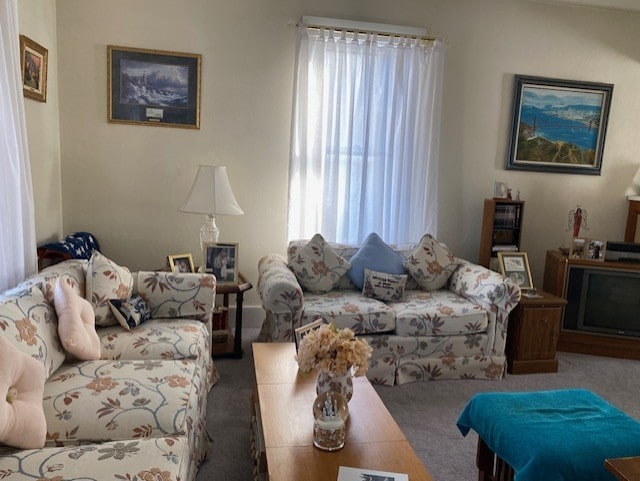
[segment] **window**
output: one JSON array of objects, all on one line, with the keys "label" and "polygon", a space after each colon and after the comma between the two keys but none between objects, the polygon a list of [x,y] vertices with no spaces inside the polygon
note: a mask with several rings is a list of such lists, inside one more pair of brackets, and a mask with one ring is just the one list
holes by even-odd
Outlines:
[{"label": "window", "polygon": [[311,238],[317,231],[334,242],[359,243],[371,232],[376,232],[389,243],[415,242],[425,231],[437,236],[437,176],[439,124],[444,48],[442,40],[424,42],[423,38],[303,26],[298,29],[297,62],[295,86],[290,175],[288,239]]}]

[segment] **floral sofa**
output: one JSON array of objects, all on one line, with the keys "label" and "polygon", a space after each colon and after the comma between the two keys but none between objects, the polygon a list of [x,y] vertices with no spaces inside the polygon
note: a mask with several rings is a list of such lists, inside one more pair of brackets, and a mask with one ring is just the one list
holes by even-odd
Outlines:
[{"label": "floral sofa", "polygon": [[[382,257],[395,255],[403,275],[394,275],[406,283],[401,288],[393,284],[386,285],[391,295],[382,301],[371,295],[372,286],[365,281],[362,289],[357,287],[349,276],[355,268],[355,259],[365,246],[351,246],[326,242],[317,234],[311,241],[292,241],[287,248],[287,258],[274,254],[267,255],[259,261],[258,291],[266,314],[260,336],[262,341],[290,341],[294,339],[295,330],[319,318],[332,322],[339,328],[348,327],[367,340],[373,349],[368,377],[374,383],[390,385],[422,380],[479,378],[486,379],[501,379],[505,372],[505,346],[508,315],[520,300],[520,289],[515,283],[496,272],[454,256],[442,245],[426,234],[416,245],[400,247],[390,246],[364,257],[364,264],[379,264]],[[358,268],[362,271],[363,259],[358,259]],[[319,289],[316,282],[325,283]],[[325,282],[332,275],[333,281]],[[438,282],[429,284],[436,277]]]},{"label": "floral sofa", "polygon": [[[131,272],[114,264],[103,257],[100,265],[92,260],[68,260],[49,267],[10,290],[0,294],[0,336],[9,341],[20,355],[39,360],[44,367],[42,402],[46,424],[45,444],[28,450],[0,444],[0,479],[53,481],[68,480],[193,480],[200,465],[207,453],[210,441],[205,422],[207,394],[218,377],[211,358],[210,332],[215,293],[215,276],[207,274],[177,274],[166,272]],[[91,304],[95,311],[95,332],[100,340],[96,359],[81,361],[64,348],[57,311],[56,284],[66,282],[80,298],[91,290]],[[104,309],[112,296],[121,298],[140,296],[145,302],[149,319],[139,324],[135,322],[126,328],[113,320]],[[96,287],[102,281],[115,282],[116,287],[111,293],[101,294]],[[127,321],[138,320],[132,311]],[[27,445],[35,443],[33,439],[22,439]],[[5,406],[0,405],[0,420]],[[18,404],[12,405],[20,416]]]}]

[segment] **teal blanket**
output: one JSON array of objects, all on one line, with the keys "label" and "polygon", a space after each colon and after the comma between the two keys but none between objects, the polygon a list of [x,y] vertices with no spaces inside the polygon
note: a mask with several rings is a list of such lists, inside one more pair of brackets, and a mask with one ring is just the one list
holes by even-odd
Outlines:
[{"label": "teal blanket", "polygon": [[472,428],[491,449],[515,470],[515,481],[610,481],[616,479],[604,467],[604,459],[640,455],[640,423],[608,403],[593,393],[582,389],[561,390],[521,393],[480,393],[473,396],[462,412],[457,422],[458,429],[465,437]]}]

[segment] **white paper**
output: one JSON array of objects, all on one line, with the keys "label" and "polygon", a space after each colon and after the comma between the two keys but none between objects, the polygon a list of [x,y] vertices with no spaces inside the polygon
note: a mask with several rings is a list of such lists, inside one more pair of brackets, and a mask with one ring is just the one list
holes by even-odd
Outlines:
[{"label": "white paper", "polygon": [[408,474],[380,471],[363,468],[357,468],[340,466],[339,469],[337,481],[409,481]]}]

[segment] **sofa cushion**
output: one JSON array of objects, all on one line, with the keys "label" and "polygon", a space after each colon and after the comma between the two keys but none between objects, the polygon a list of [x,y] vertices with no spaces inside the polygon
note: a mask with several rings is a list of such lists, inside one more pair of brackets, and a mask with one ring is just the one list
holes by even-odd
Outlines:
[{"label": "sofa cushion", "polygon": [[440,244],[429,234],[425,234],[407,259],[405,267],[420,287],[426,290],[436,290],[445,286],[460,262],[447,248]]},{"label": "sofa cushion", "polygon": [[397,302],[402,301],[404,294],[408,275],[397,275],[375,271],[369,269],[365,269],[364,285],[362,291],[363,295],[384,301],[393,301]]},{"label": "sofa cushion", "polygon": [[43,363],[45,367],[45,373],[47,378],[64,363],[66,354],[60,342],[57,330],[57,319],[53,306],[46,301],[42,292],[34,286],[17,293],[6,296],[0,296],[0,334],[21,351]]},{"label": "sofa cushion", "polygon": [[482,333],[487,331],[488,319],[486,311],[480,306],[464,299],[447,290],[440,290],[431,292],[415,291],[406,291],[404,302],[391,303],[390,307],[396,316],[396,334],[400,336],[437,336]]},{"label": "sofa cushion", "polygon": [[198,414],[199,406],[206,394],[202,378],[195,362],[186,360],[176,361],[117,361],[99,360],[62,366],[45,385],[43,404],[47,422],[47,445],[80,444],[99,441],[124,440],[146,437],[160,437],[168,435],[194,435],[194,421],[200,418]]},{"label": "sofa cushion", "polygon": [[146,303],[139,295],[134,295],[127,299],[110,299],[109,302],[110,308],[120,325],[127,330],[130,330],[135,328],[144,322],[150,319],[151,313],[149,306]]},{"label": "sofa cushion", "polygon": [[94,252],[87,266],[85,298],[90,301],[94,309],[95,315],[95,323],[99,326],[108,326],[117,324],[117,321],[110,309],[108,301],[115,298],[124,299],[130,297],[133,287],[133,277],[128,268],[120,266],[97,251]]},{"label": "sofa cushion", "polygon": [[395,316],[391,308],[379,300],[363,296],[360,292],[352,290],[335,290],[326,294],[305,294],[304,307],[301,323],[306,324],[319,317],[323,318],[328,322],[334,322],[337,328],[350,328],[357,334],[373,333],[394,331],[395,325]]},{"label": "sofa cushion", "polygon": [[349,278],[358,289],[362,290],[364,283],[364,273],[365,269],[399,275],[406,273],[404,266],[406,260],[402,255],[395,251],[388,245],[375,233],[371,233],[367,237],[358,250],[350,259],[351,267],[347,274]]},{"label": "sofa cushion", "polygon": [[295,274],[302,287],[311,292],[322,293],[332,290],[338,283],[340,279],[347,271],[352,266],[347,260],[337,254],[320,234],[316,234],[302,249],[288,250],[288,263],[289,267]]},{"label": "sofa cushion", "polygon": [[4,337],[0,335],[0,400],[0,442],[10,446],[25,449],[39,448],[44,446],[46,437],[46,421],[42,405],[42,400],[45,381],[45,370],[43,364],[19,350]]},{"label": "sofa cushion", "polygon": [[58,279],[54,292],[54,304],[58,319],[58,333],[61,342],[66,351],[80,360],[96,360],[101,358],[100,341],[95,328],[95,316],[92,305],[77,293],[73,288],[65,275]]}]

